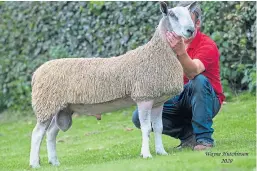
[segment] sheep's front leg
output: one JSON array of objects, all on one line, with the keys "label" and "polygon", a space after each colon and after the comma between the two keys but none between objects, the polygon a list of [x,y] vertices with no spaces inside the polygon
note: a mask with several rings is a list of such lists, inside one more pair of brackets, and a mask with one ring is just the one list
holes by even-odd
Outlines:
[{"label": "sheep's front leg", "polygon": [[151,117],[151,121],[154,132],[155,138],[155,145],[156,153],[160,155],[166,155],[168,154],[164,149],[162,141],[162,134],[163,128],[162,115],[163,105],[159,106],[161,107],[153,108],[152,110]]},{"label": "sheep's front leg", "polygon": [[138,107],[139,117],[141,128],[142,135],[142,139],[141,156],[144,158],[151,158],[152,156],[150,152],[149,145],[149,138],[151,130],[151,118],[150,120],[151,111],[153,103],[153,101],[148,101],[146,102],[141,102],[137,103]]}]

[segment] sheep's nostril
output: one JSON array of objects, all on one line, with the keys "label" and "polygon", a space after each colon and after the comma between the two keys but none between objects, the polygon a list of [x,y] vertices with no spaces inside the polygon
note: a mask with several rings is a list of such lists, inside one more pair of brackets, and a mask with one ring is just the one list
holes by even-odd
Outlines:
[{"label": "sheep's nostril", "polygon": [[191,35],[192,35],[194,31],[190,29],[188,29],[187,32]]}]

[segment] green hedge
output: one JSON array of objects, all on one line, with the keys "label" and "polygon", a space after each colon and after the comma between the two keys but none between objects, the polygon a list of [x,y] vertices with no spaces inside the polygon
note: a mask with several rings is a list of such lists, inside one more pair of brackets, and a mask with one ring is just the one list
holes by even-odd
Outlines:
[{"label": "green hedge", "polygon": [[223,86],[225,91],[225,95],[229,98],[231,96],[230,92],[229,87],[235,90],[245,90],[247,89],[251,92],[255,93],[256,87],[256,18],[256,2],[234,2],[230,1],[228,2],[204,2],[203,5],[204,15],[203,26],[203,30],[206,34],[211,35],[212,39],[218,44],[219,50],[221,54],[220,62],[221,66],[221,74]]},{"label": "green hedge", "polygon": [[[25,109],[30,108],[31,98],[31,91],[30,82],[33,71],[40,65],[46,61],[57,58],[66,57],[108,57],[120,55],[145,43],[150,39],[161,17],[158,3],[154,2],[131,2],[0,2],[0,12],[1,16],[0,31],[0,110],[8,108],[19,109]],[[255,2],[202,2],[202,6],[204,11],[203,26],[203,32],[211,36],[217,43],[221,52],[221,62],[223,83],[227,94],[230,88],[237,90],[246,89],[255,90],[255,53]]]}]

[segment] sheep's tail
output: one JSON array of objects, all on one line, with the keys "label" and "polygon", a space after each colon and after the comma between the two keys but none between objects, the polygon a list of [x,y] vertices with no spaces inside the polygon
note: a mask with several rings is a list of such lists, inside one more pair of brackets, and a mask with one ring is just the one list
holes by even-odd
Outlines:
[{"label": "sheep's tail", "polygon": [[37,68],[34,72],[33,71],[31,82],[31,87],[33,88],[34,85],[36,81],[37,75],[39,75],[40,71],[39,73],[39,69],[42,67]]},{"label": "sheep's tail", "polygon": [[35,71],[32,76],[31,85],[32,88],[34,84],[35,82],[35,78],[36,76]]}]

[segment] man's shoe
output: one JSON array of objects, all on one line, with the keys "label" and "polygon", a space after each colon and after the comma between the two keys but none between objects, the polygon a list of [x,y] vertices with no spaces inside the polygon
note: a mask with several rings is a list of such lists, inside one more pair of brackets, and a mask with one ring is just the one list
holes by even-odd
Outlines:
[{"label": "man's shoe", "polygon": [[187,148],[193,149],[195,147],[196,143],[195,135],[191,135],[190,137],[186,138],[186,139],[181,141],[180,146],[179,144],[176,148],[175,146],[175,149],[180,150]]},{"label": "man's shoe", "polygon": [[213,146],[213,144],[205,142],[197,142],[197,144],[194,148],[193,147],[194,151],[199,151],[211,149]]}]

